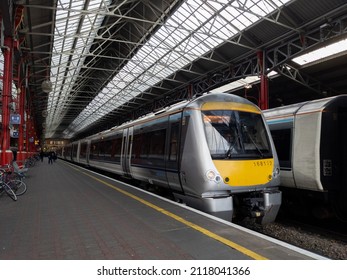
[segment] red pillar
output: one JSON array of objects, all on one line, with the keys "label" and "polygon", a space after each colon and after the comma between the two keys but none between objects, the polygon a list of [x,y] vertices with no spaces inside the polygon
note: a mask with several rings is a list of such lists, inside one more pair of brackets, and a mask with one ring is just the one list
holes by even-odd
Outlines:
[{"label": "red pillar", "polygon": [[258,54],[258,63],[260,67],[261,72],[260,75],[260,80],[261,84],[260,85],[260,89],[259,106],[261,110],[265,110],[269,108],[269,95],[268,82],[268,78],[266,74],[265,73],[266,69],[265,68],[264,56],[262,51],[259,51]]},{"label": "red pillar", "polygon": [[12,82],[12,74],[13,68],[12,70],[13,65],[12,61],[13,57],[13,39],[10,37],[4,37],[4,48],[3,52],[4,60],[4,70],[3,81],[2,104],[2,128],[3,136],[2,134],[1,157],[1,164],[4,165],[10,163],[12,160],[13,155],[10,149],[10,133],[9,129],[10,111],[9,105],[11,100]]},{"label": "red pillar", "polygon": [[25,97],[26,91],[25,93],[26,87],[21,84],[23,83],[20,83],[20,87],[19,106],[19,113],[21,117],[21,122],[19,126],[19,131],[18,148],[17,159],[18,161],[22,161],[26,159],[26,150],[24,146],[24,131],[25,113],[24,115],[25,109]]},{"label": "red pillar", "polygon": [[29,154],[29,143],[30,131],[29,133],[31,126],[31,122],[30,117],[28,109],[26,113],[27,117],[26,124],[26,138],[25,136],[26,141],[25,150],[27,154],[28,156]]},{"label": "red pillar", "polygon": [[35,136],[35,131],[34,124],[33,120],[28,111],[27,113],[26,132],[26,147],[27,157],[29,157],[33,155],[35,150],[34,146]]},{"label": "red pillar", "polygon": [[261,74],[261,83],[260,102],[259,100],[260,105],[260,109],[264,110],[269,109],[269,96],[268,83],[268,79],[267,75],[263,74]]}]

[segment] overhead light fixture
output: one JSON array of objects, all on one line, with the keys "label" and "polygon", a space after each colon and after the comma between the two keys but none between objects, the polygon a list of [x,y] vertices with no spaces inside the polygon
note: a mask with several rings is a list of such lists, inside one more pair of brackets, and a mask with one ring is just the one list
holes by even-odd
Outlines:
[{"label": "overhead light fixture", "polygon": [[314,62],[318,61],[323,60],[328,57],[340,54],[347,51],[347,39],[345,39],[340,41],[321,48],[314,51],[309,52],[305,54],[292,59],[292,61],[300,65],[301,66]]},{"label": "overhead light fixture", "polygon": [[43,92],[48,93],[50,93],[52,90],[52,82],[49,80],[44,80],[41,85]]},{"label": "overhead light fixture", "polygon": [[[238,89],[244,88],[248,89],[252,88],[252,85],[260,82],[260,77],[258,76],[248,76],[244,78],[242,78],[240,79],[227,84],[212,90],[210,92],[214,93],[217,92],[229,92],[234,91]],[[275,71],[272,71],[267,74],[267,77],[271,78],[279,74]]]}]

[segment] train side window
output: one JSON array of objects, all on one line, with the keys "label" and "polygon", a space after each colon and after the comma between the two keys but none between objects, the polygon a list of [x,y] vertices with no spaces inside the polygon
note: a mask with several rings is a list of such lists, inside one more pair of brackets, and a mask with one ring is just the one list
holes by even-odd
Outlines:
[{"label": "train side window", "polygon": [[155,167],[159,167],[164,165],[165,145],[166,129],[159,130],[143,133],[135,131],[138,134],[134,134],[133,141],[133,146],[132,153],[133,155],[131,161],[132,164]]},{"label": "train side window", "polygon": [[73,144],[72,149],[72,155],[73,157],[77,157],[77,153],[78,145],[77,144]]},{"label": "train side window", "polygon": [[98,159],[99,151],[99,147],[98,149],[99,143],[97,142],[93,142],[91,143],[90,154],[90,159],[98,160],[96,159]]},{"label": "train side window", "polygon": [[81,158],[85,159],[86,157],[87,147],[87,143],[85,142],[81,144],[80,153],[80,158]]},{"label": "train side window", "polygon": [[103,160],[105,157],[105,143],[104,141],[100,141],[99,144],[99,159]]},{"label": "train side window", "polygon": [[111,160],[119,163],[121,158],[122,139],[121,137],[120,137],[114,139],[113,138],[112,143]]},{"label": "train side window", "polygon": [[143,164],[147,161],[144,161],[148,158],[149,150],[149,138],[147,134],[148,133],[143,133],[140,131],[135,131],[137,130],[134,131],[133,140],[132,154],[131,163],[134,164]]},{"label": "train side window", "polygon": [[279,160],[279,161],[281,168],[291,168],[292,164],[291,163],[291,158],[292,136],[292,130],[291,128],[288,128],[284,129],[272,130],[271,133],[277,153]]},{"label": "train side window", "polygon": [[148,133],[150,137],[150,144],[149,155],[149,159],[156,160],[164,160],[165,146],[166,133],[166,129],[162,129],[162,130],[155,131],[150,133]]},{"label": "train side window", "polygon": [[102,150],[103,155],[102,155],[104,160],[109,161],[111,160],[112,146],[112,140],[106,140],[101,142]]}]

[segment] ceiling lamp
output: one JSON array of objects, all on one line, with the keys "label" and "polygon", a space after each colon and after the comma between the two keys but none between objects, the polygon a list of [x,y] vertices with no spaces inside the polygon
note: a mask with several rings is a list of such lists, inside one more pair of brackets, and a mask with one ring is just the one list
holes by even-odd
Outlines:
[{"label": "ceiling lamp", "polygon": [[42,87],[43,92],[48,93],[52,91],[52,82],[49,80],[44,80],[42,83],[41,87]]}]

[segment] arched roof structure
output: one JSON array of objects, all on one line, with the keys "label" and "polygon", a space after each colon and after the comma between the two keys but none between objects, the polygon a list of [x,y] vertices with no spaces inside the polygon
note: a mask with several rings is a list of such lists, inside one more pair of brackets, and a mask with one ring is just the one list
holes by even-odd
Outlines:
[{"label": "arched roof structure", "polygon": [[[38,131],[45,138],[57,138],[76,139],[115,126],[177,101],[192,97],[239,80],[238,86],[229,87],[228,91],[257,100],[260,88],[256,85],[260,73],[271,74],[269,85],[269,98],[271,107],[345,92],[347,68],[346,49],[316,61],[299,64],[294,59],[301,55],[346,38],[347,24],[347,0],[337,0],[189,0],[25,0],[23,1],[1,1],[2,37],[13,36],[21,44],[15,56],[18,65],[24,61],[31,104]],[[49,94],[42,91],[41,84],[48,79],[52,82],[52,89]],[[14,71],[25,71],[18,66]],[[18,23],[15,34],[12,27]],[[347,41],[342,41],[342,45],[347,45]]]}]

